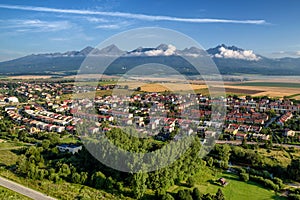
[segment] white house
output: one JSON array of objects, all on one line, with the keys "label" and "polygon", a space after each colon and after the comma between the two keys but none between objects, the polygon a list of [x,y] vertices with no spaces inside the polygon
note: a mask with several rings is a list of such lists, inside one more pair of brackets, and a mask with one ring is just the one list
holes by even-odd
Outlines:
[{"label": "white house", "polygon": [[71,145],[67,144],[61,144],[63,145],[58,145],[57,147],[60,152],[69,152],[73,154],[78,153],[81,149],[82,151],[82,146],[75,145],[69,144]]}]

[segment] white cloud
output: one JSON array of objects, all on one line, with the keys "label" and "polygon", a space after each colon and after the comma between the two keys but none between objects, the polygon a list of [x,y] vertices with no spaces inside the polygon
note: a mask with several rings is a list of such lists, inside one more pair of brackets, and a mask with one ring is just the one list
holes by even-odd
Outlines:
[{"label": "white cloud", "polygon": [[153,21],[172,21],[179,22],[202,23],[225,23],[248,24],[266,24],[266,20],[244,20],[222,19],[200,18],[183,18],[167,16],[151,15],[139,14],[119,12],[113,12],[93,11],[89,10],[67,9],[61,9],[46,7],[23,6],[17,5],[12,5],[0,4],[0,8],[19,10],[23,10],[40,12],[44,12],[63,13],[67,14],[90,15],[97,15],[115,17],[128,18],[133,19]]},{"label": "white cloud", "polygon": [[167,56],[176,54],[175,53],[176,49],[176,47],[172,45],[168,45],[168,49],[163,53]]},{"label": "white cloud", "polygon": [[219,49],[220,53],[213,55],[217,58],[227,58],[240,59],[247,60],[256,61],[260,59],[260,57],[255,54],[254,54],[252,50],[235,50],[227,49],[224,47],[220,47]]},{"label": "white cloud", "polygon": [[164,51],[162,50],[158,50],[154,49],[156,50],[152,50],[144,52],[146,54],[144,55],[151,56],[157,56],[164,55]]},{"label": "white cloud", "polygon": [[278,52],[273,52],[270,54],[267,55],[271,57],[274,58],[283,58],[285,57],[296,58],[300,56],[300,51],[276,51]]},{"label": "white cloud", "polygon": [[72,25],[70,22],[66,21],[42,21],[37,19],[29,20],[22,20],[19,19],[15,20],[10,20],[2,21],[4,25],[0,27],[2,28],[6,28],[10,29],[11,28],[16,29],[17,32],[25,32],[29,31],[40,32],[45,32],[58,31],[68,29],[72,27]]},{"label": "white cloud", "polygon": [[106,19],[93,17],[85,17],[83,18],[90,22],[96,23],[103,22],[108,22]]},{"label": "white cloud", "polygon": [[101,29],[118,29],[126,27],[130,25],[131,25],[131,23],[126,21],[121,21],[123,22],[114,22],[101,24],[96,26],[96,28]]},{"label": "white cloud", "polygon": [[96,28],[101,29],[119,29],[120,27],[120,25],[116,24],[102,24],[104,25],[100,25],[96,26]]},{"label": "white cloud", "polygon": [[167,49],[156,49],[150,50],[143,52],[134,52],[130,53],[130,55],[135,56],[139,56],[143,55],[148,56],[170,56],[176,54],[176,47],[172,45],[169,44],[167,47]]}]

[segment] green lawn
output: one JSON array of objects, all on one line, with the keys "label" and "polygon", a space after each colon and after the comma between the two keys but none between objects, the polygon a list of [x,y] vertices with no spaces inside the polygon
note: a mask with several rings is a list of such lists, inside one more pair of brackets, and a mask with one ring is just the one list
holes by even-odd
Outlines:
[{"label": "green lawn", "polygon": [[0,199],[7,200],[29,200],[30,198],[24,196],[13,191],[7,189],[1,186],[0,187]]},{"label": "green lawn", "polygon": [[118,82],[113,80],[110,80],[106,81],[79,81],[73,82],[63,83],[63,85],[73,84],[77,86],[93,86],[102,85],[100,86],[108,85],[117,84]]},{"label": "green lawn", "polygon": [[10,166],[16,164],[18,157],[17,155],[10,150],[0,150],[0,167],[1,165],[6,166]]},{"label": "green lawn", "polygon": [[19,143],[11,142],[6,142],[4,143],[0,143],[0,167],[1,165],[6,166],[10,166],[16,164],[16,162],[18,158],[18,155],[12,150],[16,150],[24,147],[25,146]]},{"label": "green lawn", "polygon": [[278,82],[244,82],[246,83],[235,84],[233,85],[240,86],[258,86],[275,87],[279,87],[296,88],[300,88],[300,83],[294,83]]},{"label": "green lawn", "polygon": [[[284,198],[276,195],[274,191],[264,188],[260,185],[254,182],[249,181],[248,183],[243,182],[238,180],[238,176],[230,173],[225,172],[221,172],[215,171],[207,168],[201,171],[193,177],[196,179],[196,183],[195,187],[199,188],[202,194],[211,193],[216,193],[219,187],[221,188],[227,200],[268,200],[275,199],[279,200]],[[229,184],[224,187],[217,185],[214,180],[221,178],[221,177],[225,178]],[[175,193],[182,189],[188,189],[183,184],[180,186],[174,186],[170,188],[169,192]]]},{"label": "green lawn", "polygon": [[79,140],[74,136],[68,135],[64,136],[60,141],[60,143],[68,144],[71,143],[76,143],[81,141]]}]

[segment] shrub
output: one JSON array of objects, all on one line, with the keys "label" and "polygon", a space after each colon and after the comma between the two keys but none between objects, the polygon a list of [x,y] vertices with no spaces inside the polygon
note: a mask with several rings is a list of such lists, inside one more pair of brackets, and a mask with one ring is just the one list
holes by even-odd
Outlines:
[{"label": "shrub", "polygon": [[198,188],[194,188],[192,194],[193,199],[196,200],[201,200],[202,199],[201,195],[202,197],[200,190]]},{"label": "shrub", "polygon": [[232,166],[231,168],[239,174],[242,173],[246,173],[246,170],[244,168],[236,166]]},{"label": "shrub", "polygon": [[300,195],[295,194],[292,194],[288,195],[288,200],[300,200]]},{"label": "shrub", "polygon": [[240,175],[239,176],[242,181],[247,182],[249,181],[249,174],[247,173],[240,173]]},{"label": "shrub", "polygon": [[189,177],[187,180],[187,182],[186,182],[189,187],[194,187],[196,181],[195,180],[193,177]]},{"label": "shrub", "polygon": [[279,186],[275,184],[272,180],[268,179],[264,179],[263,177],[252,175],[250,175],[250,180],[257,182],[264,185],[265,186],[275,191],[279,191]]},{"label": "shrub", "polygon": [[174,200],[174,197],[171,195],[167,193],[168,194],[163,195],[161,199],[162,200]]},{"label": "shrub", "polygon": [[278,185],[280,189],[283,189],[284,187],[283,181],[279,178],[275,177],[273,180],[274,183]]}]

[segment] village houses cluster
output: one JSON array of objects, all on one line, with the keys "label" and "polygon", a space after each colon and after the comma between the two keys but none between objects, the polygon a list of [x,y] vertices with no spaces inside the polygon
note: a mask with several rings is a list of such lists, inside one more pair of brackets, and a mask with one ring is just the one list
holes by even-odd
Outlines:
[{"label": "village houses cluster", "polygon": [[[151,135],[156,135],[161,139],[168,139],[171,133],[179,129],[184,133],[189,135],[193,133],[197,133],[206,136],[214,135],[209,127],[222,127],[223,133],[237,140],[242,140],[249,137],[256,138],[263,140],[269,140],[269,136],[260,133],[263,127],[272,120],[283,127],[285,122],[293,117],[293,114],[300,112],[300,105],[294,105],[292,101],[286,100],[277,100],[266,98],[235,98],[231,96],[217,100],[224,102],[227,110],[225,119],[225,123],[214,123],[210,121],[211,114],[211,105],[213,100],[206,96],[191,94],[181,95],[157,93],[150,93],[138,94],[130,96],[99,96],[93,99],[84,98],[80,99],[63,99],[63,95],[68,94],[74,89],[74,86],[55,82],[44,83],[40,82],[35,83],[19,82],[14,85],[14,95],[7,94],[0,96],[0,103],[4,108],[6,115],[18,125],[19,129],[26,129],[33,134],[40,131],[55,132],[60,133],[64,131],[71,133],[75,133],[76,129],[76,125],[81,123],[86,119],[92,119],[96,122],[94,127],[89,127],[89,132],[94,134],[98,132],[110,130],[111,127],[132,126]],[[0,89],[9,91],[10,86],[2,83]],[[267,113],[271,110],[276,113],[276,117],[271,119]],[[284,133],[287,136],[295,136],[295,133],[288,130]],[[106,90],[112,89],[118,86],[112,86],[108,87],[102,86]],[[83,91],[89,91],[90,88],[79,87]],[[104,122],[110,126],[108,127],[101,126]],[[85,112],[90,109],[94,110],[94,112]]]}]

